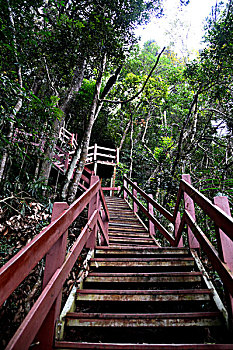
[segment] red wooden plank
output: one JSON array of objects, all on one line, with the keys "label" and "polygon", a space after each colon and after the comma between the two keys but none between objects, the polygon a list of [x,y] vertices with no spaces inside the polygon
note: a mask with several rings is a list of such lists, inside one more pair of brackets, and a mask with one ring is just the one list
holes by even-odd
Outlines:
[{"label": "red wooden plank", "polygon": [[218,255],[218,253],[214,247],[205,235],[201,230],[187,211],[185,211],[185,220],[195,233],[195,235],[200,243],[200,244],[202,248],[205,252],[210,260],[213,266],[216,270],[230,293],[233,294],[233,272],[229,270],[229,269],[226,264],[223,263],[220,259]]},{"label": "red wooden plank", "polygon": [[[138,209],[138,207],[134,200],[134,198],[133,199],[133,212],[136,213],[137,213]],[[138,198],[137,197],[137,190],[134,188],[132,188],[132,191],[133,197]],[[137,186],[137,182],[134,182],[134,185]]]},{"label": "red wooden plank", "polygon": [[215,205],[207,198],[203,195],[190,184],[189,184],[183,180],[181,180],[180,186],[182,190],[186,192],[194,201],[194,202],[198,204],[209,217],[213,220],[215,224],[225,232],[227,236],[231,238],[233,241],[233,218],[229,216],[223,211]]},{"label": "red wooden plank", "polygon": [[103,209],[105,212],[107,219],[107,221],[110,221],[110,216],[107,204],[105,198],[103,191],[103,190],[100,186],[100,199],[102,203]]},{"label": "red wooden plank", "polygon": [[96,224],[97,220],[98,213],[97,209],[92,215],[82,232],[71,248],[66,259],[61,268],[57,269],[55,273],[50,280],[48,284],[43,291],[24,320],[7,346],[5,350],[23,350],[28,349],[35,337],[54,302],[60,292],[63,285],[66,279],[72,268],[79,256],[87,240],[91,233],[91,231]]},{"label": "red wooden plank", "polygon": [[[65,259],[68,233],[68,229],[58,240],[49,251],[46,256],[45,267],[43,281],[43,285],[42,289],[44,289],[49,282],[49,281],[58,268],[60,268],[63,263]],[[59,315],[62,296],[61,291],[45,319],[36,337],[36,342],[39,342],[38,346],[38,350],[51,349],[53,344],[54,330],[55,322]],[[53,206],[53,209],[51,221],[55,221],[63,212],[69,208],[69,205],[66,203],[60,203],[56,202]]]},{"label": "red wooden plank", "polygon": [[[228,265],[228,266],[233,272],[233,253],[232,255],[233,249],[233,242],[220,228],[219,232],[221,243],[221,249],[219,252],[222,257],[224,262]],[[227,197],[223,196],[219,196],[214,198],[214,203],[220,208],[228,215],[231,216],[231,214],[229,204]]]},{"label": "red wooden plank", "polygon": [[[233,242],[220,228],[217,236],[218,236],[219,255],[222,259],[227,265],[233,273]],[[228,199],[226,196],[219,196],[214,198],[214,203],[224,211],[227,215],[231,216],[231,214]],[[233,296],[229,295],[229,310],[231,314],[231,318],[233,318]]]},{"label": "red wooden plank", "polygon": [[108,231],[107,233],[103,223],[102,219],[98,213],[98,223],[102,233],[104,236],[106,244],[109,245],[109,240]]},{"label": "red wooden plank", "polygon": [[105,191],[120,191],[121,187],[120,189],[120,186],[116,187],[102,187],[102,190]]},{"label": "red wooden plank", "polygon": [[137,186],[130,180],[125,176],[124,177],[125,180],[127,184],[127,182],[140,193],[147,202],[151,203],[154,207],[156,209],[163,215],[171,222],[174,222],[173,215],[164,208],[153,199],[141,189]]},{"label": "red wooden plank", "polygon": [[[145,207],[141,204],[139,200],[135,198],[135,201],[140,209],[144,212],[149,219],[155,226],[159,231],[159,232],[163,234],[166,239],[167,239],[172,246],[175,246],[175,240],[172,236],[160,223],[155,217],[151,215]],[[126,188],[125,187],[125,191],[131,198],[132,196],[132,195],[130,191]]]},{"label": "red wooden plank", "polygon": [[[155,232],[154,225],[149,218],[149,231],[150,235],[155,236]],[[150,213],[153,217],[154,213],[154,209],[153,206],[149,201],[148,204],[148,209],[149,215]],[[151,194],[149,194],[149,196],[152,200],[153,199],[153,195]]]},{"label": "red wooden plank", "polygon": [[90,174],[91,176],[92,174],[92,172],[89,168],[85,167],[84,166],[84,171]]},{"label": "red wooden plank", "polygon": [[[100,202],[99,196],[100,198],[98,191],[91,199],[89,203],[88,214],[88,219],[92,216],[93,212],[97,210],[99,211],[99,207],[100,205],[99,200]],[[86,248],[94,249],[94,248],[96,244],[97,229],[97,225],[96,224],[93,228],[93,231],[90,236],[86,244]],[[95,183],[99,181],[99,177],[97,176],[91,176],[90,183],[91,186]]]},{"label": "red wooden plank", "polygon": [[81,177],[82,180],[88,184],[90,183],[90,179],[86,177],[86,176],[82,174]]},{"label": "red wooden plank", "polygon": [[97,193],[100,187],[100,183],[98,181],[70,206],[68,210],[64,213],[56,220],[44,229],[29,243],[21,250],[0,269],[0,306],[24,279],[36,265],[51,248],[63,233],[67,230],[70,225],[77,217],[87,205],[92,197]]},{"label": "red wooden plank", "polygon": [[[176,239],[178,238],[178,234],[179,228],[181,223],[180,212],[178,212],[175,220],[175,230],[174,228],[175,233],[175,237]],[[181,236],[179,240],[177,245],[175,246],[179,247],[183,247],[183,237]]]},{"label": "red wooden plank", "polygon": [[[195,222],[196,220],[195,213],[195,209],[193,200],[189,197],[185,191],[184,192],[184,196],[185,208],[189,213],[192,217]],[[200,248],[199,242],[198,241],[194,235],[190,227],[188,225],[188,239],[189,247],[194,249],[196,248]],[[182,177],[182,179],[186,181],[187,183],[191,184],[191,179],[189,174],[183,174]]]}]

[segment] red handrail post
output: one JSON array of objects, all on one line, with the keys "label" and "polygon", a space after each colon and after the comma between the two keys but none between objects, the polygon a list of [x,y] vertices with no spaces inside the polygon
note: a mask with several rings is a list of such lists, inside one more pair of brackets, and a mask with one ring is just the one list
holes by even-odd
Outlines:
[{"label": "red handrail post", "polygon": [[65,171],[67,171],[69,166],[69,152],[65,152],[67,153],[64,153],[65,157],[65,161],[64,166]]},{"label": "red handrail post", "polygon": [[[107,217],[107,216],[104,209],[101,210],[103,224],[105,231],[108,235],[109,223]],[[101,236],[101,245],[104,245],[104,241],[105,241],[102,235]]]},{"label": "red handrail post", "polygon": [[[155,230],[154,225],[149,218],[149,231],[150,235],[155,236]],[[150,213],[153,217],[154,213],[154,209],[153,205],[149,202],[148,203],[148,209],[149,215]],[[149,197],[153,199],[153,195],[152,194],[148,194]]]},{"label": "red handrail post", "polygon": [[[217,238],[218,246],[218,250],[220,258],[225,262],[231,271],[233,271],[233,241],[220,229],[216,229]],[[227,215],[231,216],[230,208],[228,200],[229,199],[225,196],[216,196],[218,197],[214,197],[214,204],[224,211]],[[226,293],[229,295],[229,301],[228,303],[229,305],[231,322],[233,322],[233,297],[230,293]]]},{"label": "red handrail post", "polygon": [[[137,213],[138,209],[138,207],[133,198],[133,212],[136,213]],[[134,187],[132,193],[135,198],[137,198],[137,191]],[[137,187],[137,182],[135,182],[134,183]]]},{"label": "red handrail post", "polygon": [[[181,223],[180,212],[178,212],[175,220],[175,239],[177,236],[180,224]],[[179,248],[183,247],[183,238],[182,235],[177,245],[177,247],[181,247]]]},{"label": "red handrail post", "polygon": [[[56,320],[59,316],[62,295],[61,291],[57,298],[44,321],[36,337],[36,339],[39,343],[37,347],[40,350],[47,350],[52,349],[53,345],[54,333],[54,329]],[[68,230],[58,239],[58,240],[49,251],[46,256],[45,267],[43,281],[42,289],[44,289],[55,272],[62,264],[65,260]],[[51,222],[57,219],[65,210],[69,208],[69,204],[62,202],[55,202],[53,208]]]},{"label": "red handrail post", "polygon": [[126,188],[127,188],[127,180],[125,179],[126,175],[124,175],[123,184],[123,189],[124,189],[123,192],[123,198],[126,199],[127,199],[127,193],[124,188]]},{"label": "red handrail post", "polygon": [[[89,220],[95,210],[99,210],[100,206],[99,190],[94,197],[91,200],[89,204],[88,213],[88,220]],[[97,225],[95,225],[89,238],[87,241],[86,246],[86,248],[94,249],[96,244],[97,230]],[[92,174],[90,182],[90,187],[99,180],[99,177]]]},{"label": "red handrail post", "polygon": [[[184,197],[185,207],[185,211],[186,209],[195,221],[196,221],[195,213],[195,209],[193,200],[184,192]],[[200,247],[198,240],[197,240],[192,231],[189,226],[188,229],[188,237],[189,247],[193,249],[199,249]],[[186,181],[187,183],[191,184],[191,178],[189,174],[183,174],[182,177],[182,179]]]}]

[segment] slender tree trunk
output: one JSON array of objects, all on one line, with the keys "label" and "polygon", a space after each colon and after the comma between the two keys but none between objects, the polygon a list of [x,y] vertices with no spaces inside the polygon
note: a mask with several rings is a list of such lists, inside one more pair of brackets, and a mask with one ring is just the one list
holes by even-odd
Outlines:
[{"label": "slender tree trunk", "polygon": [[127,124],[125,130],[124,128],[124,132],[120,142],[119,151],[120,152],[122,148],[127,134],[130,126],[131,124],[131,118],[130,118]]},{"label": "slender tree trunk", "polygon": [[15,116],[19,111],[21,109],[23,100],[22,97],[22,85],[23,87],[22,78],[22,72],[18,57],[17,44],[16,33],[13,15],[9,0],[7,0],[8,8],[9,12],[9,16],[13,31],[13,43],[15,59],[18,67],[18,79],[20,87],[20,90],[19,97],[16,104],[14,108],[14,114],[11,114],[10,117],[11,123],[10,121],[9,130],[7,136],[9,143],[8,143],[3,151],[0,167],[0,183],[3,179],[3,176],[7,160],[9,155],[9,151],[11,146],[10,142],[13,135],[14,127]]},{"label": "slender tree trunk", "polygon": [[[176,157],[174,161],[173,166],[171,172],[171,177],[173,178],[174,175],[176,170],[181,156],[182,150],[182,146],[185,130],[186,127],[189,121],[192,114],[194,108],[197,108],[198,94],[199,93],[196,93],[193,100],[189,110],[188,116],[186,118],[184,122],[181,130],[179,139],[178,144],[177,150]],[[170,190],[170,187],[167,189]]]},{"label": "slender tree trunk", "polygon": [[71,85],[70,89],[65,100],[60,108],[63,111],[64,115],[60,120],[56,119],[53,126],[53,138],[51,143],[46,149],[40,172],[40,178],[44,180],[45,184],[47,186],[51,170],[52,164],[51,160],[53,156],[58,139],[60,129],[63,124],[65,116],[69,110],[71,104],[75,97],[75,96],[80,89],[83,81],[86,65],[86,60],[83,58],[79,66],[76,70]]},{"label": "slender tree trunk", "polygon": [[[102,81],[103,74],[105,70],[106,62],[106,53],[103,58],[102,63],[98,77],[96,81],[95,91],[93,101],[89,113],[89,118],[88,124],[86,129],[80,146],[80,150],[77,150],[77,156],[80,151],[80,157],[73,158],[73,160],[69,170],[71,175],[75,168],[78,158],[79,158],[79,162],[76,170],[74,178],[71,184],[70,189],[69,187],[69,179],[67,179],[62,192],[63,198],[67,196],[67,192],[68,194],[68,203],[72,203],[74,201],[77,191],[78,186],[85,164],[88,152],[88,148],[89,146],[92,129],[95,121],[95,117],[97,109],[100,94],[100,90]],[[68,192],[68,188],[69,188],[69,192]]]},{"label": "slender tree trunk", "polygon": [[133,116],[131,112],[131,125],[130,140],[130,168],[129,177],[131,180],[133,168],[133,150],[134,146],[133,137]]},{"label": "slender tree trunk", "polygon": [[[74,155],[68,171],[66,175],[66,178],[65,183],[62,190],[62,198],[65,200],[68,194],[69,184],[70,186],[71,179],[75,171],[76,166],[81,157],[82,145],[83,145],[82,141],[80,146],[76,151],[75,155]],[[103,91],[101,97],[102,98],[108,95],[115,83],[120,73],[121,69],[121,64],[116,70],[114,74],[111,76],[107,82]],[[93,124],[96,120],[97,119],[103,105],[103,104],[102,100],[96,107]],[[105,67],[106,63],[106,59],[105,56],[103,60],[102,72],[104,72]],[[99,96],[97,101],[98,103],[99,98]],[[101,82],[102,80],[102,75],[101,77]],[[101,71],[100,74],[102,74]],[[89,147],[89,142],[88,145]]]}]

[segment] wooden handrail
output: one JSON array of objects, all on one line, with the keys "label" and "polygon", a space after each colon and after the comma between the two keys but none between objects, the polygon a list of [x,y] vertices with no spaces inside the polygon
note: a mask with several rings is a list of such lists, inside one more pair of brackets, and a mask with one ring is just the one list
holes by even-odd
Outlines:
[{"label": "wooden handrail", "polygon": [[173,247],[175,244],[175,240],[168,231],[164,228],[162,224],[160,224],[158,220],[148,212],[147,208],[144,207],[137,198],[134,198],[134,197],[130,191],[126,188],[125,190],[138,206],[155,226],[163,235],[170,243]]},{"label": "wooden handrail", "polygon": [[[63,285],[80,254],[85,245],[88,246],[88,240],[95,241],[95,234],[98,226],[103,237],[103,243],[109,245],[108,228],[108,224],[110,217],[106,202],[104,197],[99,178],[94,175],[91,180],[91,187],[69,207],[64,203],[56,203],[60,208],[54,216],[54,221],[40,232],[39,234],[0,269],[0,306],[2,304],[32,270],[43,257],[47,254],[49,261],[51,252],[55,250],[55,254],[61,254],[65,257],[66,248],[67,230],[72,223],[89,203],[90,216],[86,225],[70,250],[64,262],[57,263],[51,268],[46,257],[45,274],[47,276],[43,282],[43,291],[37,300],[21,325],[9,343],[6,349],[11,350],[28,349],[35,336],[44,339],[43,331],[48,318],[50,332],[50,336],[53,337],[53,329],[51,329],[51,321],[53,318],[55,324],[56,315],[53,311],[53,304],[56,302],[59,308],[61,291]],[[102,203],[103,210],[101,214],[100,200]],[[60,246],[61,238],[63,243]]]},{"label": "wooden handrail", "polygon": [[103,190],[100,186],[100,198],[103,206],[103,210],[104,210],[107,217],[108,221],[110,221],[110,216],[107,205],[105,199],[103,191]]},{"label": "wooden handrail", "polygon": [[136,185],[129,179],[125,176],[124,177],[129,184],[135,189],[136,189],[137,192],[141,194],[144,199],[146,199],[147,202],[152,204],[161,214],[171,222],[173,223],[174,221],[173,215],[164,208],[147,194],[141,189]]},{"label": "wooden handrail", "polygon": [[215,205],[206,197],[197,190],[190,184],[183,180],[181,180],[180,185],[182,191],[187,193],[194,201],[197,205],[199,205],[208,216],[214,221],[216,225],[224,231],[231,240],[233,240],[233,218],[228,215],[218,207]]},{"label": "wooden handrail", "polygon": [[[187,226],[193,236],[193,240],[195,239],[197,243],[196,247],[199,247],[203,249],[207,255],[213,266],[221,278],[226,289],[229,293],[233,306],[233,301],[232,297],[233,293],[233,271],[230,270],[229,265],[232,269],[232,259],[228,261],[223,261],[223,254],[220,255],[197,224],[195,220],[195,212],[191,211],[187,205],[189,203],[195,211],[193,202],[197,204],[214,222],[215,226],[221,230],[223,235],[226,234],[228,240],[230,241],[220,247],[232,252],[233,244],[233,221],[232,217],[225,213],[222,209],[215,205],[207,198],[197,190],[189,183],[183,179],[180,182],[176,203],[173,215],[151,198],[131,180],[124,176],[124,183],[123,187],[124,195],[125,200],[128,194],[131,197],[138,207],[147,216],[149,220],[168,241],[173,246],[178,246],[182,236],[185,226]],[[173,237],[149,211],[146,207],[141,204],[137,197],[137,192],[141,194],[143,198],[163,215],[167,219],[175,225],[175,237]],[[182,219],[180,221],[180,215],[179,208],[181,200],[184,195],[184,201],[188,201],[185,205],[188,209],[183,211]],[[128,183],[132,188],[132,194],[127,187]],[[190,179],[189,175],[184,175],[185,179]]]},{"label": "wooden handrail", "polygon": [[39,330],[43,322],[57,297],[65,281],[71,270],[78,258],[88,239],[91,234],[91,230],[97,222],[98,214],[97,209],[92,215],[82,232],[77,239],[70,250],[64,263],[54,274],[47,285],[18,329],[6,348],[6,350],[11,350],[28,349]]},{"label": "wooden handrail", "polygon": [[205,252],[210,260],[213,266],[218,273],[230,293],[233,294],[233,273],[228,267],[226,263],[222,262],[219,256],[217,251],[197,224],[196,223],[187,211],[186,210],[184,214],[185,218],[185,222],[190,226],[196,237],[200,243],[202,248]]},{"label": "wooden handrail", "polygon": [[100,182],[97,182],[92,186],[80,197],[56,220],[50,224],[44,229],[30,242],[11,259],[0,269],[0,306],[17,287],[31,271],[55,243],[58,239],[68,228],[83,210],[90,201],[93,196],[100,190]]}]

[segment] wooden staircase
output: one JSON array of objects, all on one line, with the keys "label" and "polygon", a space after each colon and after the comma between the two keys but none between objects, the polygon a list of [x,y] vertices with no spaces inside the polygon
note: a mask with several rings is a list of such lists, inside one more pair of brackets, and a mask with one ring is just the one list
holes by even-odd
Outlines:
[{"label": "wooden staircase", "polygon": [[114,197],[107,197],[106,201],[110,212],[109,235],[109,246],[97,246],[94,255],[90,260],[90,271],[84,280],[83,288],[77,290],[75,311],[66,313],[65,320],[65,339],[55,342],[55,349],[139,349],[143,350],[162,349],[233,349],[229,344],[232,340],[228,335],[222,314],[218,309],[213,298],[213,291],[206,284],[195,254],[187,248],[160,247],[154,238],[150,235],[145,227],[123,199]]}]

